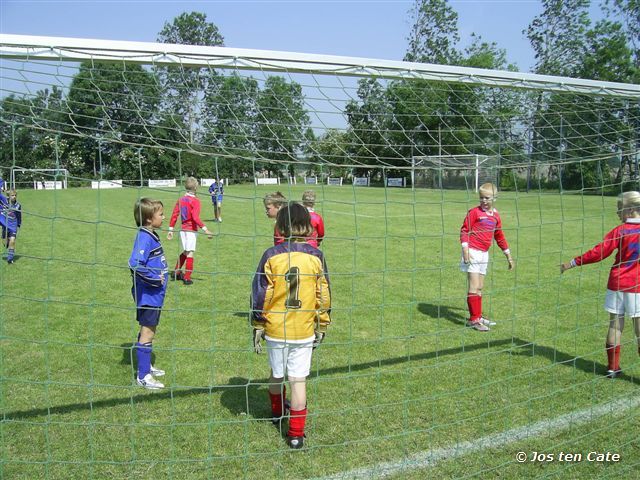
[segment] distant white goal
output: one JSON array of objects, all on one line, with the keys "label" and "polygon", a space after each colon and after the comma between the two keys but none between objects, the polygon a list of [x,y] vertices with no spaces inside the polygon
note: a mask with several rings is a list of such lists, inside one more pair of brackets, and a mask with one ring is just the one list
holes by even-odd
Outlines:
[{"label": "distant white goal", "polygon": [[[417,156],[412,158],[412,185],[430,188],[457,188],[472,189],[477,192],[480,185],[489,182],[498,185],[499,180],[498,176],[499,162],[497,156],[467,154],[463,155],[449,155]],[[417,171],[415,167],[420,167]]]},{"label": "distant white goal", "polygon": [[69,174],[68,170],[64,168],[54,169],[35,169],[19,167],[14,167],[11,169],[10,180],[11,188],[16,189],[32,188],[38,190],[65,189],[68,187],[68,180]]}]

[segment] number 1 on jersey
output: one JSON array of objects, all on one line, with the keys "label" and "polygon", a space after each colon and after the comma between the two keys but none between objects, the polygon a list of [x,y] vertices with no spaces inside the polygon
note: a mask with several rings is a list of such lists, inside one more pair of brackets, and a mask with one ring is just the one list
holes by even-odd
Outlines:
[{"label": "number 1 on jersey", "polygon": [[298,298],[299,294],[299,267],[291,267],[285,276],[286,281],[288,285],[288,293],[285,306],[288,308],[297,309],[301,308],[302,304],[301,300]]}]

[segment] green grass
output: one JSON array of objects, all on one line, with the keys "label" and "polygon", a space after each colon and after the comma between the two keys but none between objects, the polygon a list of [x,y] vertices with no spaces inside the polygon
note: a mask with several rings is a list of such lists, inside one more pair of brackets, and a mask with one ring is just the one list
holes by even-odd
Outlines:
[{"label": "green grass", "polygon": [[[213,240],[199,239],[193,287],[171,282],[154,347],[157,366],[167,370],[165,391],[152,393],[134,386],[130,347],[137,333],[127,262],[135,233],[132,212],[135,197],[147,195],[163,199],[169,214],[178,195],[176,191],[116,190],[20,191],[25,221],[17,243],[18,260],[13,266],[0,261],[1,372],[2,376],[1,478],[230,479],[321,477],[389,462],[402,462],[416,454],[496,434],[639,394],[640,366],[630,324],[625,331],[622,361],[626,376],[611,382],[601,376],[606,367],[603,344],[609,319],[602,307],[610,260],[558,275],[558,264],[595,244],[617,223],[614,198],[503,193],[498,204],[517,265],[510,273],[502,254],[494,248],[485,287],[485,310],[499,324],[487,334],[464,329],[466,281],[459,269],[459,227],[467,210],[476,204],[476,193],[317,186],[318,210],[324,217],[328,236],[323,245],[332,279],[333,323],[323,346],[315,352],[308,390],[307,450],[291,452],[271,423],[265,383],[269,372],[267,359],[252,352],[247,313],[251,279],[261,253],[272,244],[273,224],[264,215],[261,199],[270,187],[230,186],[226,191],[222,225],[207,222],[218,234]],[[398,472],[394,478],[539,478],[629,478],[638,472],[640,418],[634,409],[523,441],[443,460],[430,468]],[[623,455],[616,464],[515,463],[514,454],[518,452],[612,451]],[[178,239],[163,244],[171,267],[180,249]],[[304,187],[283,187],[288,197],[300,198]],[[203,219],[212,219],[211,204],[203,196]]]}]

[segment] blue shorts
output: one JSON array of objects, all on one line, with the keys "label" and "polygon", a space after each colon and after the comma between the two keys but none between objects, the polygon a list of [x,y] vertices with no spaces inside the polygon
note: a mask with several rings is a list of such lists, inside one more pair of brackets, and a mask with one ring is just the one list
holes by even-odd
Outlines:
[{"label": "blue shorts", "polygon": [[17,237],[17,229],[12,228],[10,227],[8,228],[4,226],[2,226],[2,237],[3,239],[8,238]]},{"label": "blue shorts", "polygon": [[142,306],[137,308],[137,313],[136,318],[138,322],[141,326],[146,326],[150,327],[157,326],[159,323],[161,312],[161,307]]}]

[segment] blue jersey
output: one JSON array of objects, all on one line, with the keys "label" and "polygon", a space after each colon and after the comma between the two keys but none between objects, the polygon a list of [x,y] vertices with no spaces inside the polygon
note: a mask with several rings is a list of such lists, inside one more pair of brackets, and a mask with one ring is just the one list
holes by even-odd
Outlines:
[{"label": "blue jersey", "polygon": [[222,183],[218,183],[214,181],[210,186],[209,189],[209,193],[211,197],[213,203],[221,202],[223,198],[223,193],[224,187]]},{"label": "blue jersey", "polygon": [[168,278],[168,267],[160,240],[156,233],[145,228],[140,228],[136,237],[129,263],[132,276],[132,295],[138,307],[145,306],[162,307],[166,291]]},{"label": "blue jersey", "polygon": [[0,193],[0,225],[8,230],[11,234],[15,235],[20,227],[22,218],[21,213],[21,205],[19,202],[11,203],[7,197]]}]

